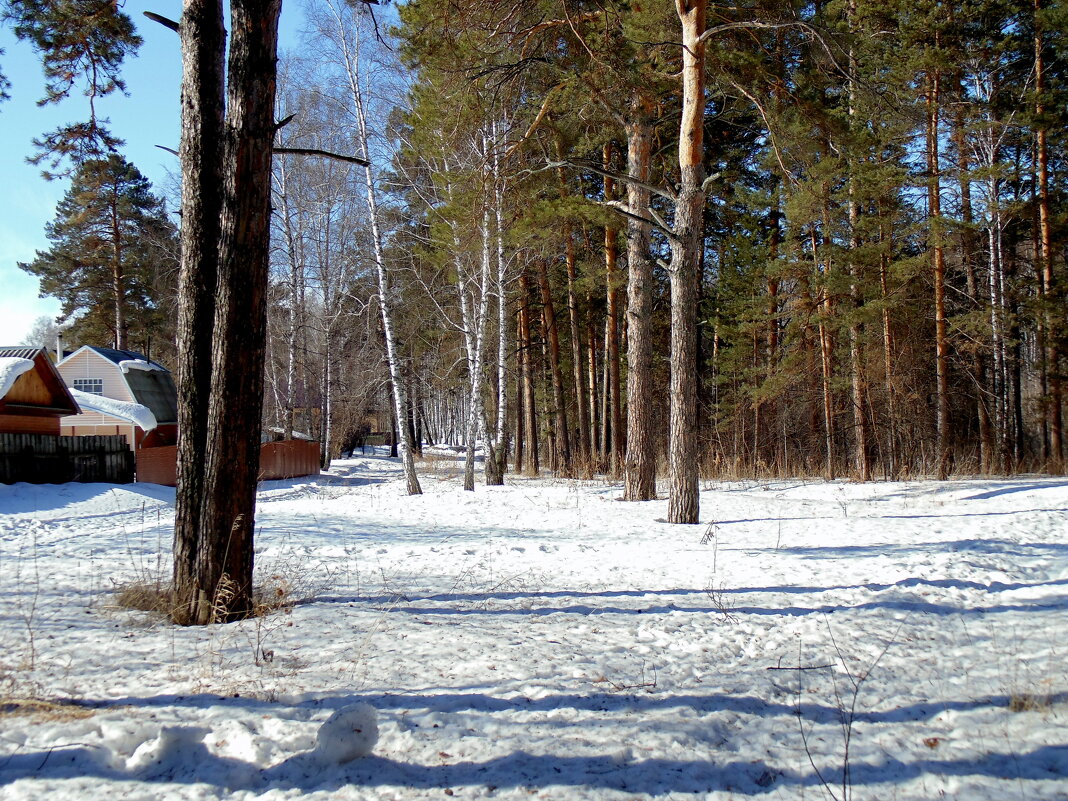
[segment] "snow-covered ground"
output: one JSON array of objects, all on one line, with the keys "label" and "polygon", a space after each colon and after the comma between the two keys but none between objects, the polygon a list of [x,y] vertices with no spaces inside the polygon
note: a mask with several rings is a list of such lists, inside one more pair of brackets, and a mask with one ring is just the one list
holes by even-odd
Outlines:
[{"label": "snow-covered ground", "polygon": [[[709,484],[703,493],[701,526],[665,525],[666,501],[622,504],[620,487],[611,483],[512,479],[507,486],[464,493],[446,460],[423,474],[424,496],[408,498],[395,463],[370,456],[338,463],[328,476],[263,484],[258,513],[257,564],[262,583],[300,599],[290,611],[226,626],[181,629],[114,605],[115,586],[167,574],[174,491],[152,485],[0,486],[0,799],[236,799],[589,798],[820,799],[845,793],[856,799],[1066,799],[1068,788],[1068,481],[1052,478],[859,484],[805,481]],[[337,727],[375,725],[362,703],[377,710],[378,739],[370,756],[348,760]]]}]

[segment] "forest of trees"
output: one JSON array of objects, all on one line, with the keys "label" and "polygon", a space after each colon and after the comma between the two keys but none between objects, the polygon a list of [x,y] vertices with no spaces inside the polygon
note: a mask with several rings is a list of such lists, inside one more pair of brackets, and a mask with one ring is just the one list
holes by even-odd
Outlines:
[{"label": "forest of trees", "polygon": [[[332,0],[311,6],[306,55],[285,63],[279,116],[298,115],[280,134],[296,146],[368,147],[376,171],[377,209],[369,214],[363,170],[332,162],[276,157],[274,256],[267,404],[272,421],[324,436],[324,457],[336,456],[373,413],[393,427],[398,415],[386,398],[399,376],[408,403],[400,415],[414,442],[486,443],[492,481],[508,457],[516,470],[626,474],[628,498],[650,497],[652,475],[682,475],[669,458],[684,441],[703,475],[814,474],[857,479],[1062,468],[1065,319],[1065,16],[1063,4],[1046,2],[756,3],[730,9],[699,3],[422,1],[403,4],[392,38],[366,12]],[[375,259],[388,268],[399,374],[386,371]],[[371,133],[359,124],[359,103],[373,105]]]},{"label": "forest of trees", "polygon": [[[175,331],[181,429],[175,546],[176,621],[230,619],[250,610],[256,467],[261,424],[320,439],[326,464],[370,429],[390,429],[412,494],[420,492],[414,457],[425,442],[466,445],[465,489],[473,489],[476,442],[484,449],[486,483],[501,483],[507,470],[621,478],[626,501],[655,498],[657,476],[667,478],[670,523],[697,522],[700,476],[818,475],[859,479],[1063,469],[1066,321],[1066,12],[1062,0],[755,2],[727,7],[696,0],[474,0],[412,0],[386,12],[376,0],[309,0],[303,50],[275,67],[279,0],[232,0],[228,32],[221,0],[186,0],[181,22],[149,15],[178,33],[183,60],[181,236]],[[122,88],[117,66],[139,42],[128,19],[108,0],[4,2],[4,17],[42,53],[51,103],[85,82],[90,120],[45,135],[34,158],[83,181],[87,170],[122,162],[92,99]],[[62,208],[50,234],[57,246],[65,235]]]}]

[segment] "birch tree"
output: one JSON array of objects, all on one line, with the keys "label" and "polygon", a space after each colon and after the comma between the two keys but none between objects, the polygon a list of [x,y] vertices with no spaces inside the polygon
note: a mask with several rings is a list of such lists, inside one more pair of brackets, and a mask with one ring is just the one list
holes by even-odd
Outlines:
[{"label": "birch tree", "polygon": [[378,289],[377,301],[380,310],[387,365],[390,379],[393,409],[397,421],[398,453],[403,465],[408,494],[422,494],[414,463],[414,450],[409,427],[403,423],[408,419],[408,404],[402,354],[396,335],[395,318],[403,300],[385,256],[385,237],[379,205],[379,194],[374,175],[376,156],[372,151],[371,132],[368,122],[368,100],[366,62],[360,60],[366,22],[364,13],[350,8],[336,0],[324,0],[315,16],[317,31],[332,48],[329,58],[336,60],[339,80],[332,90],[337,91],[336,101],[345,103],[359,154],[367,163],[362,169],[373,257]]}]

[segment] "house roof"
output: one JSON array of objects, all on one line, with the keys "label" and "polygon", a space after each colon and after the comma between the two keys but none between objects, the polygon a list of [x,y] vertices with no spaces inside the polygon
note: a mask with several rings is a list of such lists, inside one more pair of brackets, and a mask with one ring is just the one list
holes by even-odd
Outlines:
[{"label": "house roof", "polygon": [[122,350],[89,345],[86,347],[119,366],[123,361],[144,361],[162,370],[167,370],[162,365],[149,359],[139,352],[128,350]]},{"label": "house roof", "polygon": [[[23,359],[34,362],[33,370],[19,370],[0,400],[0,412],[7,414],[51,415],[58,414],[77,414],[79,409],[66,385],[45,349],[40,347],[15,346],[11,347],[0,347],[0,359],[15,361]],[[25,373],[33,373],[33,378],[21,378]]]},{"label": "house roof", "polygon": [[33,360],[42,348],[30,346],[0,346],[0,358],[21,358]]},{"label": "house roof", "polygon": [[63,360],[64,363],[83,350],[88,349],[116,366],[134,397],[134,402],[148,408],[159,425],[177,423],[177,391],[172,375],[163,365],[148,359],[140,352],[87,345],[82,347]]},{"label": "house roof", "polygon": [[176,386],[169,371],[162,370],[129,370],[124,377],[137,402],[149,408],[159,424],[178,423]]}]

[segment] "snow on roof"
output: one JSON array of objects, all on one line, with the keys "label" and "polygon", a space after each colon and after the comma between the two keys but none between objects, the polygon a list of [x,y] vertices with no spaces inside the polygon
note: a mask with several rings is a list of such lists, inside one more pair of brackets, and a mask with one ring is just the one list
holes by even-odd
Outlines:
[{"label": "snow on roof", "polygon": [[144,359],[127,359],[118,361],[118,365],[123,373],[129,373],[130,370],[153,371],[162,371],[166,372],[166,368],[154,362],[148,361]]},{"label": "snow on roof", "polygon": [[16,357],[0,357],[0,398],[6,396],[13,386],[18,377],[34,368],[34,361],[29,359]]},{"label": "snow on roof", "polygon": [[[125,374],[129,369],[158,370],[165,372],[170,372],[166,367],[148,358],[138,351],[122,350],[91,345],[85,345],[64,356],[61,363],[66,361],[84,350],[89,350],[120,367]],[[135,362],[144,363],[140,365],[131,364]],[[131,363],[125,367],[123,363]]]},{"label": "snow on roof", "polygon": [[151,410],[146,406],[139,404],[112,399],[74,389],[68,390],[83,411],[93,411],[109,415],[130,422],[147,432],[157,428],[157,421]]}]

